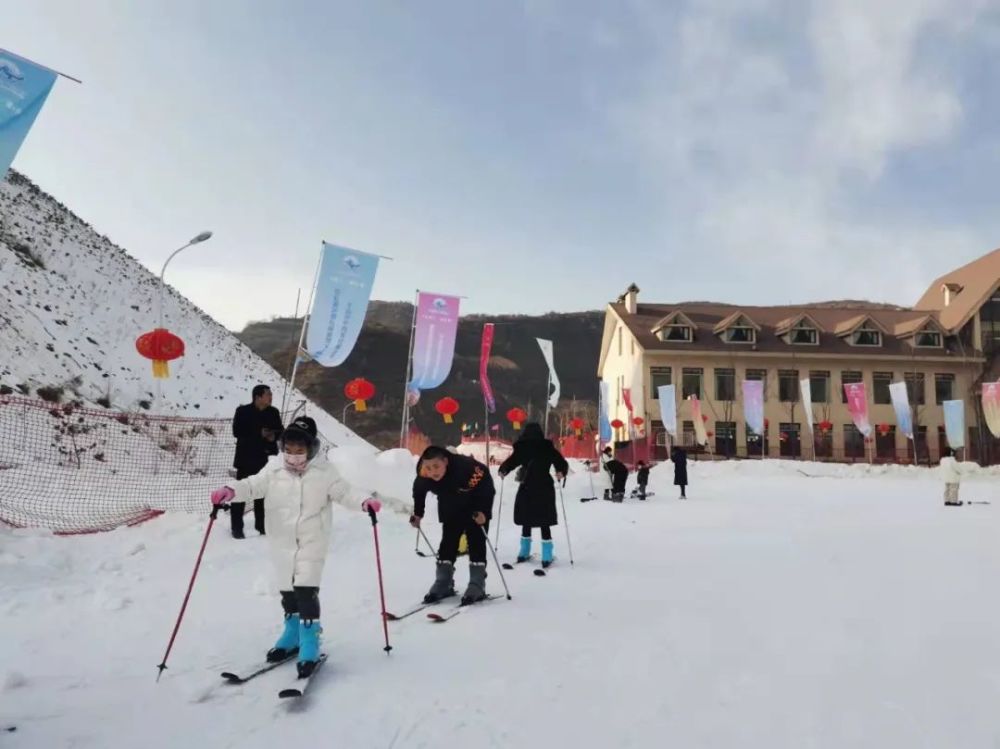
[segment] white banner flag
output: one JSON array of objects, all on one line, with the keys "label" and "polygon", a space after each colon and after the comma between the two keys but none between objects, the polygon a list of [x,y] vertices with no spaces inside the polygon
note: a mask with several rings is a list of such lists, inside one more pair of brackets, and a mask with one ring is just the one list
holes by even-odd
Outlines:
[{"label": "white banner flag", "polygon": [[553,345],[551,341],[543,339],[536,338],[547,364],[549,371],[550,386],[552,387],[551,393],[547,393],[548,401],[550,407],[556,407],[558,403],[560,394],[560,384],[554,367],[553,352]]},{"label": "white banner flag", "polygon": [[801,396],[810,432],[813,433],[814,429],[814,419],[812,406],[811,389],[811,383],[809,378],[804,378],[800,380]]},{"label": "white banner flag", "polygon": [[676,438],[677,434],[677,413],[675,387],[672,383],[671,385],[662,385],[657,388],[661,417],[664,427],[669,434]]}]

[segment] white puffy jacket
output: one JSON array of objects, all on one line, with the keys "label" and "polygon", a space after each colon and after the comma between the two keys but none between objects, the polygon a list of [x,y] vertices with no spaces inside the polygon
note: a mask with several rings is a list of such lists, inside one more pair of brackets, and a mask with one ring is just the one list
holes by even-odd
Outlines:
[{"label": "white puffy jacket", "polygon": [[229,485],[235,492],[234,502],[247,502],[262,496],[265,502],[265,527],[279,590],[291,590],[293,586],[319,586],[330,538],[332,501],[346,503],[351,493],[350,486],[342,479],[337,469],[320,454],[311,460],[302,475],[288,470],[283,465],[283,455],[270,457],[266,466],[257,474]]},{"label": "white puffy jacket", "polygon": [[970,461],[964,461],[960,464],[954,457],[945,457],[940,460],[939,467],[939,471],[942,481],[947,484],[960,484],[963,474],[967,475],[980,467],[977,463]]}]

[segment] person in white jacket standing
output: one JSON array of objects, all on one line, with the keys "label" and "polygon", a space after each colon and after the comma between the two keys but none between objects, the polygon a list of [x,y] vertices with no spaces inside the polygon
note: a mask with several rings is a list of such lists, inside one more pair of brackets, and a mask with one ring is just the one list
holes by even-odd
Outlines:
[{"label": "person in white jacket standing", "polygon": [[212,492],[212,503],[241,502],[262,496],[266,507],[265,528],[284,613],[284,630],[267,656],[268,662],[277,662],[298,655],[297,667],[300,676],[310,676],[320,658],[320,620],[319,587],[330,538],[332,502],[344,502],[349,498],[350,488],[333,465],[321,454],[315,420],[301,415],[283,433],[280,440],[281,453],[270,458],[266,466],[258,473]]},{"label": "person in white jacket standing", "polygon": [[954,457],[954,453],[950,448],[940,460],[939,465],[939,472],[945,484],[944,502],[946,506],[960,506],[964,503],[959,499],[959,491],[962,473],[964,466],[958,463]]}]

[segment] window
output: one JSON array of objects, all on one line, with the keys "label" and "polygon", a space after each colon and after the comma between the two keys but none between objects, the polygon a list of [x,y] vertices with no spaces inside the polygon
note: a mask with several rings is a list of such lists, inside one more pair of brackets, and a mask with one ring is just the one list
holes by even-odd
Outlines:
[{"label": "window", "polygon": [[[745,433],[747,457],[759,457],[763,454],[765,456],[769,454],[769,440],[765,438],[762,444],[761,435],[755,434],[749,425],[745,423]],[[766,427],[764,431],[769,431]]]},{"label": "window", "polygon": [[916,334],[914,342],[916,347],[925,348],[942,348],[942,338],[941,333],[929,327],[922,330]]},{"label": "window", "polygon": [[747,369],[745,375],[745,379],[751,381],[762,381],[763,400],[767,402],[767,370],[763,369]]},{"label": "window", "polygon": [[863,382],[863,374],[859,371],[842,371],[841,376],[841,393],[842,403],[847,403],[847,399],[846,392],[843,386],[845,385]]},{"label": "window", "polygon": [[891,397],[889,387],[893,379],[893,372],[875,372],[873,375],[873,403],[882,405],[891,403]]},{"label": "window", "polygon": [[798,371],[794,370],[779,370],[778,376],[779,380],[779,400],[782,402],[795,402],[799,400],[799,386]]},{"label": "window", "polygon": [[662,341],[675,342],[690,342],[692,339],[692,333],[691,328],[685,325],[669,325],[659,330],[659,336]]},{"label": "window", "polygon": [[914,446],[916,453],[916,461],[919,463],[925,463],[929,464],[930,460],[927,438],[927,426],[917,426],[915,432]]},{"label": "window", "polygon": [[779,436],[780,444],[780,455],[783,457],[801,457],[800,423],[781,423]]},{"label": "window", "polygon": [[881,459],[886,460],[893,460],[896,456],[896,425],[886,425],[890,428],[883,434],[881,430],[876,429],[875,436],[876,456]]},{"label": "window", "polygon": [[825,404],[830,402],[830,371],[811,371],[809,375],[811,398],[813,403],[821,403]]},{"label": "window", "polygon": [[655,400],[659,400],[659,387],[672,384],[672,371],[671,367],[651,367],[650,374],[652,398]]},{"label": "window", "polygon": [[731,343],[755,343],[756,339],[756,331],[753,327],[741,325],[736,325],[725,330],[724,335],[724,341]]},{"label": "window", "polygon": [[944,426],[938,426],[938,458],[944,457],[946,455],[949,448],[949,444],[947,441],[946,430]]},{"label": "window", "polygon": [[798,323],[790,330],[788,338],[789,343],[795,345],[818,345],[818,331],[807,323],[803,321]]},{"label": "window", "polygon": [[844,425],[844,453],[846,458],[865,458],[865,450],[864,437],[854,424]]},{"label": "window", "polygon": [[684,446],[691,447],[696,445],[693,421],[683,421],[682,426],[682,438]]},{"label": "window", "polygon": [[911,405],[925,405],[925,377],[924,373],[906,373],[904,376],[908,398]]},{"label": "window", "polygon": [[736,422],[720,422],[715,422],[715,453],[729,457],[736,455]]},{"label": "window", "polygon": [[856,346],[867,346],[876,347],[881,346],[882,342],[881,337],[881,331],[869,322],[865,322],[851,335],[851,343]]},{"label": "window", "polygon": [[682,398],[687,398],[692,395],[700,399],[702,395],[702,386],[703,368],[683,368],[682,373]]},{"label": "window", "polygon": [[940,406],[944,401],[953,399],[955,378],[954,374],[949,374],[935,374],[935,401]]},{"label": "window", "polygon": [[981,333],[981,347],[984,352],[991,353],[1000,345],[1000,293],[995,292],[989,301],[984,304],[980,309]]},{"label": "window", "polygon": [[715,368],[715,382],[716,400],[721,401],[735,401],[735,369],[723,369]]}]

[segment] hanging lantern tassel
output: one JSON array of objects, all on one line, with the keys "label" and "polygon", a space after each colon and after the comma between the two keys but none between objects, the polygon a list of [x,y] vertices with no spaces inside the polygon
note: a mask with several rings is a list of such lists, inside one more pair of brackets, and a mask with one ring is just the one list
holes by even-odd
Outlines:
[{"label": "hanging lantern tassel", "polygon": [[151,360],[153,375],[155,379],[164,379],[169,377],[169,361],[179,358],[185,354],[185,346],[183,340],[174,334],[163,328],[157,328],[138,337],[135,343],[136,349],[140,355]]}]

